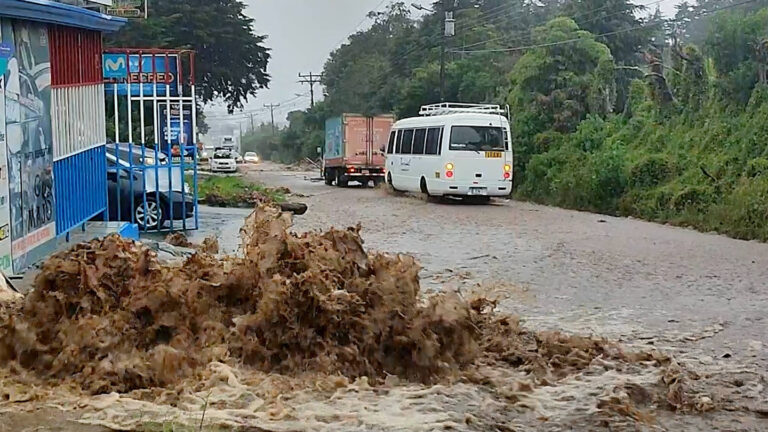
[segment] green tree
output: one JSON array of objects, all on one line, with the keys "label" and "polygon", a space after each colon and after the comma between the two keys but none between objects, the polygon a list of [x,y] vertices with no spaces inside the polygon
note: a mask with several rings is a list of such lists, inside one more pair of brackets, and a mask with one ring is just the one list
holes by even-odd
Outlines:
[{"label": "green tree", "polygon": [[748,102],[752,92],[759,79],[760,66],[765,64],[766,59],[760,56],[760,49],[768,38],[768,9],[763,9],[757,12],[748,13],[743,11],[725,11],[715,14],[710,21],[711,29],[705,39],[704,45],[705,51],[712,59],[715,70],[720,78],[718,85],[723,95],[728,100],[744,105]]},{"label": "green tree", "polygon": [[539,133],[551,130],[561,133],[572,132],[588,114],[603,116],[612,111],[615,94],[614,71],[615,65],[608,47],[596,40],[594,35],[579,28],[573,20],[568,18],[557,18],[533,30],[533,42],[541,46],[529,51],[521,57],[509,75],[511,88],[508,99],[515,119],[514,133],[517,139],[517,174],[523,175],[525,165],[532,155],[542,151],[535,137]]},{"label": "green tree", "polygon": [[349,43],[332,52],[324,68],[322,81],[327,93],[326,102],[331,112],[338,114],[345,112],[354,112],[366,114],[375,114],[392,110],[392,93],[397,93],[399,87],[393,77],[403,72],[404,65],[396,65],[392,63],[392,58],[403,46],[407,46],[412,39],[416,24],[410,17],[409,9],[402,1],[391,5],[385,13],[369,15],[375,20],[370,28],[350,36]]},{"label": "green tree", "polygon": [[559,132],[573,131],[578,123],[589,113],[603,115],[612,112],[614,97],[614,63],[613,58],[607,46],[595,40],[595,36],[586,31],[580,30],[577,24],[569,18],[557,18],[544,25],[533,30],[533,41],[543,46],[528,51],[517,63],[510,74],[511,90],[508,100],[515,112],[533,111],[539,116],[543,131],[547,126]]},{"label": "green tree", "polygon": [[107,38],[108,45],[117,47],[190,49],[196,52],[196,74],[199,98],[204,103],[220,98],[225,101],[230,112],[243,107],[244,102],[269,84],[270,77],[266,70],[270,56],[269,49],[263,45],[267,37],[254,34],[253,20],[244,14],[245,4],[238,0],[154,0],[149,2],[149,18],[145,20],[133,20],[121,30]]}]

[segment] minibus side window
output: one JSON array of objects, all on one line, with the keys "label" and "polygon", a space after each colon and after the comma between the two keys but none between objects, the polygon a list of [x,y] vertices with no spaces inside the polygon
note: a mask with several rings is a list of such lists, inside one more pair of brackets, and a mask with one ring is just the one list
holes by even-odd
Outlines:
[{"label": "minibus side window", "polygon": [[427,133],[426,142],[425,154],[430,155],[438,155],[440,148],[441,128],[429,128]]},{"label": "minibus side window", "polygon": [[427,129],[417,129],[414,134],[413,149],[412,153],[415,155],[422,155],[424,154]]},{"label": "minibus side window", "polygon": [[390,134],[386,153],[388,154],[392,154],[394,150],[394,146],[396,137],[396,131],[392,130]]},{"label": "minibus side window", "polygon": [[414,133],[414,129],[408,129],[403,131],[402,146],[401,145],[402,154],[412,154],[412,148]]}]

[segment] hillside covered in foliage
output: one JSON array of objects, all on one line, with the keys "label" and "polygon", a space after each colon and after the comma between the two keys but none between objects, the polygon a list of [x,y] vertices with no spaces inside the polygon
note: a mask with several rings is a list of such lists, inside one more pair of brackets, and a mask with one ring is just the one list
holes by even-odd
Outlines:
[{"label": "hillside covered in foliage", "polygon": [[[738,238],[768,240],[768,12],[768,0],[709,0],[680,4],[674,17],[662,18],[656,1],[640,6],[625,0],[558,0],[533,3],[519,0],[486,0],[481,3],[461,0],[456,4],[456,36],[447,39],[445,101],[509,104],[513,114],[516,197],[559,206],[670,223],[725,233]],[[349,42],[332,53],[324,69],[325,100],[309,110],[289,114],[290,126],[274,134],[263,128],[246,137],[246,142],[266,157],[287,162],[303,157],[316,157],[316,147],[322,146],[324,118],[344,112],[371,114],[393,112],[400,118],[415,115],[421,105],[440,101],[440,65],[443,7],[453,7],[454,1],[435,3],[435,11],[415,20],[405,2],[392,3],[385,12],[372,13],[373,26],[350,37]]]}]

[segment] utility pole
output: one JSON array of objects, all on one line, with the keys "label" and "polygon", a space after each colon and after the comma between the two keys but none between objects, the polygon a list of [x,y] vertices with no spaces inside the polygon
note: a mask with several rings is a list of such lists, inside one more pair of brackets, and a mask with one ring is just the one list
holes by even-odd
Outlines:
[{"label": "utility pole", "polygon": [[254,124],[254,113],[251,113],[250,116],[250,130],[252,133],[255,129]]},{"label": "utility pole", "polygon": [[275,126],[274,114],[274,110],[280,106],[280,104],[265,104],[264,107],[269,109],[271,114],[271,118],[272,134],[274,135],[276,131]]},{"label": "utility pole", "polygon": [[445,102],[445,59],[448,39],[455,35],[455,26],[454,11],[458,6],[458,0],[443,0],[443,7],[445,16],[444,23],[444,30],[442,38],[442,42],[440,62],[440,98],[441,102]]},{"label": "utility pole", "polygon": [[311,107],[314,107],[314,85],[321,82],[321,75],[315,74],[311,72],[309,74],[305,74],[299,73],[298,76],[302,79],[298,82],[304,84],[309,84],[310,88],[311,103]]}]

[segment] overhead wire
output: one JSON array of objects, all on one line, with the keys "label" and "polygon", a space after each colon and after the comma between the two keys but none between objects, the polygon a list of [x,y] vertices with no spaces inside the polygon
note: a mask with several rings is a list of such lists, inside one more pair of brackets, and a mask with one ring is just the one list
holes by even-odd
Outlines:
[{"label": "overhead wire", "polygon": [[[582,38],[574,38],[568,40],[539,44],[506,48],[479,50],[452,50],[452,52],[459,53],[477,53],[500,52],[510,52],[543,47],[556,46],[585,40]],[[657,25],[679,21],[677,20],[667,20],[663,19],[641,25],[614,31],[594,35],[597,37],[602,37],[625,33],[651,27]],[[719,11],[736,7],[755,2],[756,0],[746,0],[741,2],[728,5],[706,11],[689,18],[697,18],[701,16],[705,16]]]}]

